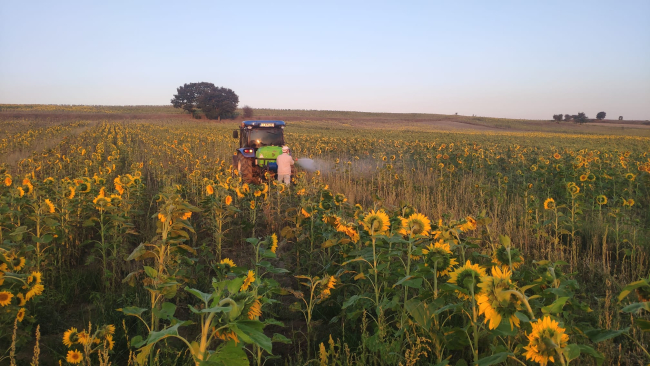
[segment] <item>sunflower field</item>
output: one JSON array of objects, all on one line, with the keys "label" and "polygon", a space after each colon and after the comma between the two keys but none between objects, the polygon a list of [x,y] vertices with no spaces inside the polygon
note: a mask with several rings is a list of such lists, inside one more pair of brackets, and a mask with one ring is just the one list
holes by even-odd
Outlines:
[{"label": "sunflower field", "polygon": [[5,128],[0,138],[0,364],[15,365],[490,365],[646,365],[650,360],[650,137],[490,132],[439,132],[370,126],[333,128],[325,122],[299,121],[288,123],[286,139],[295,157],[314,160],[315,170],[298,169],[289,187],[268,179],[259,185],[245,184],[232,168],[234,122],[219,124],[181,119],[89,122],[80,120],[48,125],[36,120],[13,118],[0,121]]}]

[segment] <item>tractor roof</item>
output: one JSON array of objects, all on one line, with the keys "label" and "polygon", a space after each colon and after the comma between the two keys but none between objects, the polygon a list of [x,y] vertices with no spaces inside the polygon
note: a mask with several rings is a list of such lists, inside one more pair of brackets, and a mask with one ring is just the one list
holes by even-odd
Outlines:
[{"label": "tractor roof", "polygon": [[274,120],[253,120],[251,121],[243,121],[242,123],[242,127],[281,127],[285,126],[285,122],[284,121]]}]

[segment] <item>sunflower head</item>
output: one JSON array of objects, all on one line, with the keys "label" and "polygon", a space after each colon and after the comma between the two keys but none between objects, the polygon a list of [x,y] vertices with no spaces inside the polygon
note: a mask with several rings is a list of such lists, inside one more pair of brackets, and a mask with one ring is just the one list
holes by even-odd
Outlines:
[{"label": "sunflower head", "polygon": [[608,201],[606,196],[604,195],[600,195],[596,197],[596,203],[602,206],[603,205],[607,204]]},{"label": "sunflower head", "polygon": [[456,259],[452,257],[452,253],[450,249],[450,245],[441,240],[437,241],[439,242],[429,244],[421,251],[424,256],[425,266],[429,267],[432,270],[436,270],[438,276],[443,276],[449,273],[458,263]]},{"label": "sunflower head", "polygon": [[427,236],[431,230],[430,220],[424,215],[419,213],[411,214],[408,218],[400,218],[401,222],[401,226],[398,232],[403,235],[407,235],[412,236],[420,235]]},{"label": "sunflower head", "polygon": [[556,346],[561,352],[567,345],[569,338],[565,333],[565,329],[560,327],[558,322],[551,319],[548,315],[542,319],[538,319],[535,323],[531,323],[532,327],[532,331],[528,336],[528,345],[523,348],[527,350],[525,354],[527,360],[531,360],[538,363],[543,366],[547,365],[549,361],[554,362],[557,355]]},{"label": "sunflower head", "polygon": [[[473,264],[468,260],[465,265],[458,268],[451,272],[448,282],[453,284],[465,290],[471,295],[473,287],[474,294],[478,294],[480,290],[479,286],[481,279],[486,276],[485,269],[477,264]],[[462,299],[470,299],[470,295],[464,293],[460,291],[456,290],[457,296]]]},{"label": "sunflower head", "polygon": [[372,210],[365,216],[362,223],[367,232],[372,235],[385,233],[389,229],[390,225],[390,221],[388,215],[382,210],[377,210],[379,211]]},{"label": "sunflower head", "polygon": [[[492,260],[495,264],[504,268],[508,270],[516,269],[524,263],[524,259],[520,251],[516,248],[512,247],[501,246],[496,249],[493,253]],[[510,269],[510,263],[513,266]]]},{"label": "sunflower head", "polygon": [[544,209],[549,210],[555,209],[555,202],[553,198],[549,198],[544,201]]},{"label": "sunflower head", "polygon": [[504,318],[510,322],[511,330],[515,327],[519,327],[520,321],[514,314],[521,309],[521,302],[518,297],[511,293],[505,291],[515,290],[515,286],[511,281],[511,272],[507,269],[502,270],[498,267],[493,267],[491,272],[493,276],[484,276],[479,286],[481,291],[477,298],[477,302],[479,307],[479,314],[485,315],[485,323],[489,323],[489,329],[496,329]]}]

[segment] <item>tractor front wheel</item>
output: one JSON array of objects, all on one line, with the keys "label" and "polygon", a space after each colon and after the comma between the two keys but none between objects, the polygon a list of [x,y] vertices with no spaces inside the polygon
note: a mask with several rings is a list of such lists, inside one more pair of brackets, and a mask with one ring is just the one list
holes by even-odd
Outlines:
[{"label": "tractor front wheel", "polygon": [[247,158],[240,154],[238,157],[237,162],[238,170],[241,177],[244,182],[249,184],[253,183],[253,166],[252,168],[253,159]]}]

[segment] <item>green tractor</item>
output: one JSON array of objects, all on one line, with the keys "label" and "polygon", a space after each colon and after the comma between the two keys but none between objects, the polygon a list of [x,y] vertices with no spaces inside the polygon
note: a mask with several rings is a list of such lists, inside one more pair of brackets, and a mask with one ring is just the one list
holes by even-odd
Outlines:
[{"label": "green tractor", "polygon": [[243,121],[240,126],[239,130],[233,131],[233,138],[239,138],[239,147],[233,156],[233,165],[238,171],[244,182],[258,184],[267,172],[274,176],[277,172],[277,166],[276,159],[282,152],[282,146],[285,145],[284,135],[285,121],[280,121],[261,120],[257,121]]}]

